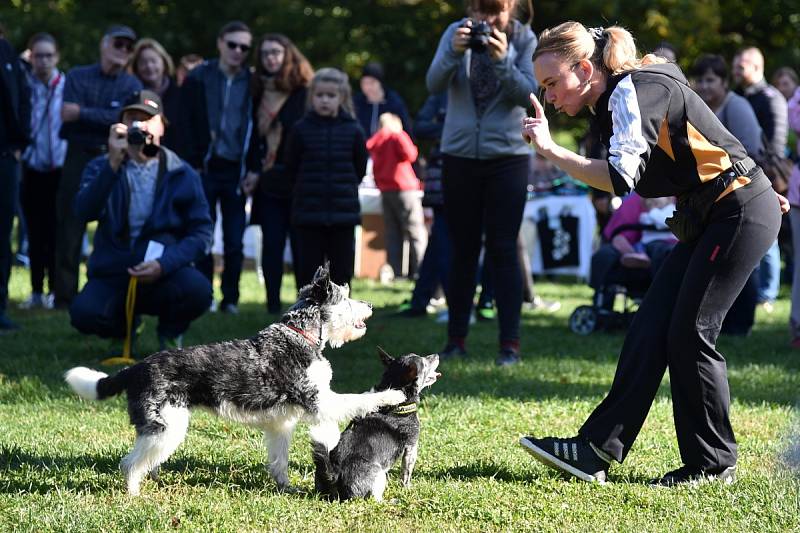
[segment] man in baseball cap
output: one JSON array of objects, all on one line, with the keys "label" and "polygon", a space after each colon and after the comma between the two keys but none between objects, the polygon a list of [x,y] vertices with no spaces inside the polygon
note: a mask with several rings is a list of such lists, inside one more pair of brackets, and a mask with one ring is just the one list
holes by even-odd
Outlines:
[{"label": "man in baseball cap", "polygon": [[137,36],[135,32],[129,27],[124,25],[110,25],[106,30],[104,34],[105,37],[116,38],[128,39],[132,43],[137,40]]},{"label": "man in baseball cap", "polygon": [[146,90],[142,90],[134,93],[125,103],[120,113],[120,120],[124,122],[123,118],[126,112],[136,110],[140,111],[146,114],[150,117],[157,115],[163,116],[162,102],[158,94],[152,91]]},{"label": "man in baseball cap", "polygon": [[135,93],[122,104],[118,123],[111,125],[107,141],[108,153],[93,159],[85,169],[74,207],[83,222],[98,219],[93,251],[88,263],[88,282],[70,305],[71,324],[80,332],[114,339],[113,354],[121,353],[119,345],[126,334],[126,297],[130,278],[136,278],[134,315],[148,314],[160,317],[157,331],[160,349],[181,347],[183,335],[192,321],[204,313],[211,304],[211,283],[193,265],[211,248],[212,224],[201,179],[194,169],[170,150],[159,145],[165,126],[161,98],[152,91],[142,90]]}]

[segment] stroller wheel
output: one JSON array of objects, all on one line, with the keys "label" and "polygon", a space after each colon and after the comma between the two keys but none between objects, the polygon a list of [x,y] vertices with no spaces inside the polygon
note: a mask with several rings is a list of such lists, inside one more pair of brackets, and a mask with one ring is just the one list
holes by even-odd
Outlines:
[{"label": "stroller wheel", "polygon": [[598,314],[594,307],[585,305],[576,308],[571,315],[569,319],[569,326],[571,331],[579,335],[589,335],[596,329],[598,322]]}]

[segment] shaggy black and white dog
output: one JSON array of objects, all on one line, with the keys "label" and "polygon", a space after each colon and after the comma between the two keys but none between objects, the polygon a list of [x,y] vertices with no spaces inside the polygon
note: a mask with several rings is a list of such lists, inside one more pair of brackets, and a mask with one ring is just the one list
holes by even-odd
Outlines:
[{"label": "shaggy black and white dog", "polygon": [[387,481],[387,472],[402,455],[402,481],[404,486],[409,487],[417,455],[420,424],[417,412],[417,404],[422,390],[434,384],[441,375],[436,371],[440,360],[436,354],[425,357],[409,354],[396,359],[379,348],[380,355],[385,368],[381,381],[374,390],[401,389],[408,399],[403,403],[354,419],[342,434],[337,446],[331,449],[321,442],[314,443],[315,483],[317,491],[330,498],[347,499],[371,496],[381,502]]},{"label": "shaggy black and white dog", "polygon": [[338,423],[404,401],[406,396],[402,391],[389,389],[361,394],[336,394],[329,388],[333,370],[322,352],[326,344],[335,347],[362,337],[366,331],[365,320],[373,314],[370,303],[349,299],[349,289],[332,283],[327,269],[319,268],[311,284],[300,290],[298,302],[278,321],[249,339],[228,341],[157,353],[112,376],[83,367],[72,368],[65,375],[66,382],[83,398],[101,400],[127,391],[129,418],[137,430],[134,449],[120,461],[129,494],[138,495],[141,482],[148,473],[157,479],[159,465],[166,461],[184,439],[188,428],[190,409],[201,406],[229,419],[262,429],[268,452],[269,470],[280,489],[288,488],[288,451],[293,430],[299,421],[309,422],[312,439],[332,448],[340,437]]}]

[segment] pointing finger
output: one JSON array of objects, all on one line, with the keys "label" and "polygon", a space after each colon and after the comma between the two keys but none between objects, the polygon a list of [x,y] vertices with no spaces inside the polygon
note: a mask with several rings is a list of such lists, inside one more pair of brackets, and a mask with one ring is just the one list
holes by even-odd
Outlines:
[{"label": "pointing finger", "polygon": [[540,119],[544,119],[544,111],[542,106],[536,96],[532,93],[530,93],[529,97],[532,106],[533,106],[535,114],[535,118]]}]

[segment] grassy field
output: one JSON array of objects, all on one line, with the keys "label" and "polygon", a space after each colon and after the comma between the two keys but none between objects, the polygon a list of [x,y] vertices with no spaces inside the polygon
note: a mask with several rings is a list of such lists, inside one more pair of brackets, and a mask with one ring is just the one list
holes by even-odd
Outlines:
[{"label": "grassy field", "polygon": [[[800,483],[787,468],[784,460],[796,419],[794,408],[800,394],[800,356],[787,348],[787,304],[784,296],[772,315],[759,314],[757,327],[749,338],[722,338],[719,346],[728,359],[733,402],[731,415],[740,446],[739,481],[731,486],[709,485],[696,488],[658,489],[647,487],[647,480],[679,465],[667,377],[627,463],[612,468],[609,485],[599,486],[565,480],[532,460],[517,444],[518,437],[530,433],[572,435],[610,387],[622,335],[599,333],[583,339],[569,332],[565,321],[573,308],[590,300],[586,287],[542,282],[536,286],[541,296],[563,301],[563,310],[554,316],[528,312],[523,315],[523,364],[506,370],[494,367],[496,324],[478,323],[471,331],[468,360],[442,364],[443,377],[424,398],[420,413],[423,428],[413,487],[402,489],[397,468],[391,474],[385,502],[328,503],[316,498],[306,428],[298,430],[290,455],[290,479],[301,491],[296,494],[279,494],[263,468],[264,454],[259,432],[200,412],[193,416],[187,441],[163,467],[160,482],[145,481],[140,498],[127,497],[117,463],[132,445],[133,437],[122,397],[98,404],[81,401],[67,390],[60,376],[75,365],[97,366],[109,343],[80,335],[69,327],[66,312],[18,312],[15,305],[28,295],[27,272],[16,268],[12,275],[12,316],[24,329],[0,337],[0,531],[459,531],[793,531],[800,529]],[[334,370],[335,391],[365,391],[377,381],[381,369],[374,349],[378,343],[392,352],[432,353],[442,346],[446,327],[426,318],[410,319],[392,317],[393,308],[408,295],[409,283],[385,289],[370,282],[356,282],[353,293],[374,303],[377,310],[364,339],[327,353]],[[266,324],[262,291],[252,271],[244,275],[241,316],[207,314],[195,323],[185,338],[188,345],[251,335]],[[149,318],[138,349],[141,357],[156,349],[155,323]],[[284,300],[291,300],[292,288],[285,289]]]}]

